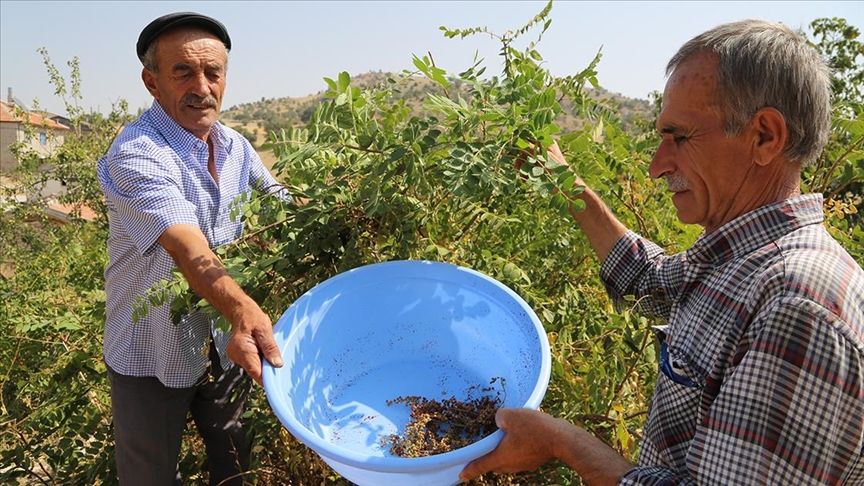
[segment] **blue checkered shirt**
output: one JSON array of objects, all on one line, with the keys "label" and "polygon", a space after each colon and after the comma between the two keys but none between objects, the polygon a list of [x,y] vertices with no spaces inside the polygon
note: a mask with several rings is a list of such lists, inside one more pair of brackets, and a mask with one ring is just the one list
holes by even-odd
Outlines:
[{"label": "blue checkered shirt", "polygon": [[807,195],[766,206],[738,218],[711,233],[702,235],[692,248],[681,254],[666,256],[658,246],[630,232],[619,239],[600,271],[610,295],[622,305],[621,295],[645,296],[642,306],[669,320],[663,336],[676,374],[660,372],[645,424],[638,465],[624,476],[620,484],[783,485],[832,484],[864,485],[864,272],[824,229],[821,195]]},{"label": "blue checkered shirt", "polygon": [[124,129],[98,164],[97,173],[109,210],[110,232],[108,242],[109,263],[106,268],[107,317],[104,334],[104,359],[113,370],[123,375],[158,378],[164,385],[175,388],[193,386],[207,370],[209,338],[212,334],[224,368],[231,364],[225,355],[228,335],[215,327],[211,320],[198,313],[187,314],[177,326],[171,321],[169,305],[150,307],[146,317],[132,323],[133,304],[156,282],[168,277],[175,264],[172,258],[156,240],[171,225],[183,224],[199,227],[213,248],[232,241],[242,235],[242,223],[230,219],[230,204],[241,194],[254,188],[265,190],[277,184],[247,140],[235,131],[216,122],[210,132],[219,179],[218,186],[208,172],[208,145],[178,125],[155,101],[151,108]]}]

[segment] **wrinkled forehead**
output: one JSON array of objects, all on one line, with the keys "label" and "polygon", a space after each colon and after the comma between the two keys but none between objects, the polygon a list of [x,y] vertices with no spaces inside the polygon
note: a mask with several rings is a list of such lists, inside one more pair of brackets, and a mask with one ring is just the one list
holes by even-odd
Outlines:
[{"label": "wrinkled forehead", "polygon": [[708,53],[700,53],[680,63],[670,75],[664,90],[663,104],[683,97],[698,103],[703,103],[708,106],[719,106],[718,60],[715,56]]}]

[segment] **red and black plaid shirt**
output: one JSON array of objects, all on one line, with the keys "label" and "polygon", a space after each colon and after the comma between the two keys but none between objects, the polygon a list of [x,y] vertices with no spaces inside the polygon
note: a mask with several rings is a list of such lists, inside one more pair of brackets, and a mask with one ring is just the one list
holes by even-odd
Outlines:
[{"label": "red and black plaid shirt", "polygon": [[664,333],[666,355],[648,414],[637,467],[627,473],[620,484],[708,484],[743,485],[864,484],[864,271],[823,227],[822,196],[805,195],[760,208],[702,236],[687,252],[667,257],[659,247],[631,232],[621,239],[604,262],[601,275],[613,300],[628,295],[647,297],[640,305],[669,320]]}]

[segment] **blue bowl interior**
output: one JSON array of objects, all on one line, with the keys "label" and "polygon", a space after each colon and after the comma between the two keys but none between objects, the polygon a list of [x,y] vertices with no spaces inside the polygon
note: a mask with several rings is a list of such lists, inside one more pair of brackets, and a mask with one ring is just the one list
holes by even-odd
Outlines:
[{"label": "blue bowl interior", "polygon": [[420,261],[395,261],[364,266],[330,278],[300,297],[275,324],[274,332],[285,362],[283,368],[264,367],[264,386],[275,413],[292,434],[329,461],[377,471],[408,472],[466,462],[492,450],[500,440],[500,433],[462,449],[435,456],[411,459],[392,456],[381,442],[383,437],[403,431],[410,418],[406,404],[387,405],[388,400],[411,395],[440,399],[455,397],[461,401],[498,391],[505,407],[538,407],[548,384],[550,368],[548,341],[537,316],[517,294],[493,279],[475,271],[444,263]]}]

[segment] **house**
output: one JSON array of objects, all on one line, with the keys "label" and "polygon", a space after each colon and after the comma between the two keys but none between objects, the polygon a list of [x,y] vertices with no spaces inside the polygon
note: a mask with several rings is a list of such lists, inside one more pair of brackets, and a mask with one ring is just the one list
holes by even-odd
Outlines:
[{"label": "house", "polygon": [[[18,166],[19,162],[10,149],[11,144],[24,142],[38,154],[42,157],[49,155],[54,148],[62,144],[70,128],[47,117],[36,113],[30,112],[23,107],[13,102],[0,100],[0,173],[8,173]],[[28,129],[32,131],[33,136],[28,138]]]},{"label": "house", "polygon": [[59,202],[57,196],[66,190],[62,181],[50,180],[37,192],[31,193],[16,190],[16,182],[11,178],[2,174],[8,174],[20,165],[10,148],[13,143],[25,143],[42,158],[46,157],[57,147],[63,144],[71,129],[58,121],[66,118],[46,113],[39,114],[29,111],[24,104],[13,98],[10,88],[7,102],[0,99],[0,187],[7,191],[11,189],[16,193],[12,196],[0,194],[0,220],[2,213],[9,209],[9,204],[23,204],[32,199],[42,200],[45,204],[46,213],[50,218],[62,222],[69,221],[73,213],[77,212],[80,218],[91,221],[96,218],[96,214],[92,209],[85,207],[76,208]]}]

